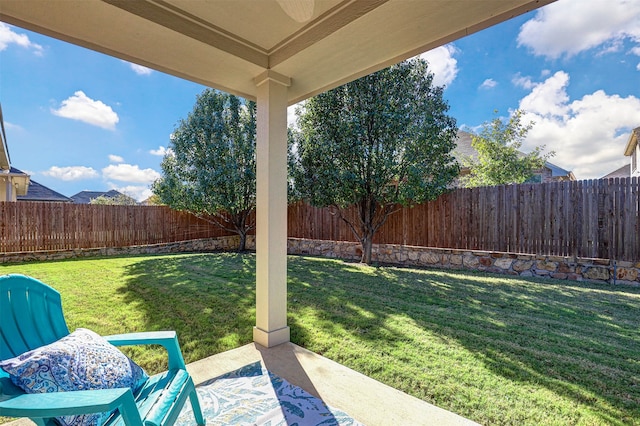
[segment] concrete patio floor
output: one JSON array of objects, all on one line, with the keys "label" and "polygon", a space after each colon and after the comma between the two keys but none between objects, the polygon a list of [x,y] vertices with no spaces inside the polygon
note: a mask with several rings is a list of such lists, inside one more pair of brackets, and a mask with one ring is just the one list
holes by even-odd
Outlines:
[{"label": "concrete patio floor", "polygon": [[[191,363],[187,367],[194,380],[196,386],[206,381],[254,362],[261,361],[268,370],[320,398],[328,405],[340,409],[367,426],[389,425],[398,426],[431,425],[445,426],[454,425],[478,425],[476,423],[399,391],[326,358],[305,349],[292,343],[286,343],[270,348],[251,343],[244,346]],[[30,420],[22,419],[8,424],[8,426],[21,426],[34,425]]]},{"label": "concrete patio floor", "polygon": [[385,425],[437,425],[441,426],[454,425],[476,425],[478,424],[399,391],[328,359],[305,349],[292,343],[285,343],[268,349],[252,342],[242,347],[206,358],[188,365],[188,369],[197,385],[209,379],[260,360],[268,370],[320,398],[328,405],[342,410],[355,419],[368,426]]}]

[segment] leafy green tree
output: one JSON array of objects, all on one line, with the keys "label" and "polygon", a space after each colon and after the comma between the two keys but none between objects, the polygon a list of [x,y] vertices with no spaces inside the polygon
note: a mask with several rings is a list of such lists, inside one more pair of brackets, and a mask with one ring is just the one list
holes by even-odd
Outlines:
[{"label": "leafy green tree", "polygon": [[90,200],[90,204],[99,205],[138,205],[138,202],[133,198],[125,194],[118,193],[118,195],[111,197],[103,195],[97,197]]},{"label": "leafy green tree", "polygon": [[186,119],[180,121],[170,140],[170,150],[161,163],[162,177],[153,184],[152,189],[162,202],[175,209],[188,211],[228,231],[237,233],[240,237],[239,251],[245,251],[247,233],[255,227],[255,217],[252,213],[256,204],[256,107],[254,102],[243,102],[240,98],[208,88],[198,96],[193,110]]},{"label": "leafy green tree", "polygon": [[154,206],[163,205],[162,201],[158,195],[154,194],[153,194],[141,203],[144,203],[142,204]]},{"label": "leafy green tree", "polygon": [[472,146],[478,153],[477,160],[467,158],[462,160],[463,166],[470,168],[470,173],[460,179],[463,186],[468,187],[488,186],[506,184],[521,183],[533,181],[535,172],[543,167],[546,161],[555,154],[551,152],[543,155],[544,146],[537,147],[527,155],[519,151],[528,132],[533,126],[532,121],[526,124],[522,123],[523,110],[516,110],[506,123],[498,117],[488,123],[484,123],[480,134],[472,134]]},{"label": "leafy green tree", "polygon": [[433,86],[433,76],[424,60],[415,59],[398,64],[309,99],[298,113],[298,131],[292,132],[291,179],[295,197],[303,199],[318,207],[332,206],[333,210],[350,228],[362,245],[362,263],[370,263],[374,235],[390,215],[402,206],[434,199],[446,190],[459,172],[459,166],[451,154],[455,147],[456,127],[455,120],[446,114],[449,108],[442,96],[443,88]]}]

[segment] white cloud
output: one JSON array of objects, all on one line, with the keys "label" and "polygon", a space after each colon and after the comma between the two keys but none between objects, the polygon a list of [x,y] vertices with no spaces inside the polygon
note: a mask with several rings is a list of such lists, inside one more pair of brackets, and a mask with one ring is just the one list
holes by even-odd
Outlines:
[{"label": "white cloud", "polygon": [[623,47],[623,40],[621,39],[615,39],[605,43],[601,50],[596,53],[596,56],[599,57],[603,56],[609,53],[616,53],[622,51]]},{"label": "white cloud", "polygon": [[522,25],[518,38],[518,45],[530,48],[535,55],[558,58],[564,55],[570,57],[580,52],[594,48],[600,48],[601,52],[614,51],[622,47],[622,40],[627,39],[640,46],[640,1],[618,0],[560,0],[538,10],[534,18]]},{"label": "white cloud", "polygon": [[7,49],[9,45],[14,44],[27,49],[33,50],[36,55],[41,55],[43,51],[43,47],[41,45],[31,42],[29,38],[26,34],[19,34],[13,31],[12,27],[4,23],[0,22],[0,51]]},{"label": "white cloud", "polygon": [[76,91],[72,96],[62,102],[60,108],[51,110],[52,114],[62,117],[77,120],[109,130],[114,130],[116,125],[119,121],[118,115],[113,111],[111,107],[100,101],[94,100],[86,96],[83,91]]},{"label": "white cloud", "polygon": [[141,186],[131,185],[120,187],[112,183],[108,183],[109,187],[113,187],[114,188],[121,193],[133,198],[139,202],[143,201],[148,198],[153,194],[149,186]]},{"label": "white cloud", "polygon": [[519,73],[517,73],[512,79],[512,83],[517,87],[521,87],[527,90],[528,90],[532,89],[535,85],[535,83],[533,82],[531,77],[527,76],[523,76]]},{"label": "white cloud", "polygon": [[117,155],[111,154],[110,153],[108,157],[110,162],[115,163],[120,163],[124,162],[124,161],[123,157]]},{"label": "white cloud", "polygon": [[287,108],[287,126],[290,127],[296,127],[297,115],[296,117],[295,111],[298,104],[294,104],[296,105],[292,105]]},{"label": "white cloud", "polygon": [[76,166],[62,167],[52,166],[49,170],[42,172],[43,175],[58,179],[65,181],[73,181],[77,180],[90,179],[100,177],[97,171],[90,167],[82,166]]},{"label": "white cloud", "polygon": [[633,96],[624,98],[617,95],[609,95],[601,90],[585,95],[581,99],[571,100],[566,91],[569,81],[569,75],[561,71],[535,86],[530,94],[521,100],[519,107],[527,112],[523,118],[523,122],[534,121],[534,125],[523,144],[523,151],[528,151],[539,145],[546,145],[547,152],[553,150],[556,154],[550,161],[568,170],[572,170],[578,179],[599,178],[629,162],[628,158],[623,155],[624,148],[629,137],[629,131],[640,123],[640,99]]},{"label": "white cloud", "polygon": [[144,169],[140,169],[138,165],[122,164],[110,165],[102,169],[103,177],[106,179],[111,179],[124,182],[151,183],[161,177],[158,172],[150,168]]},{"label": "white cloud", "polygon": [[131,68],[136,74],[141,75],[150,75],[153,71],[152,69],[136,64],[130,63]]},{"label": "white cloud", "polygon": [[150,150],[149,153],[156,156],[160,156],[163,157],[167,155],[167,154],[172,155],[173,155],[173,151],[171,148],[167,148],[163,146],[158,146],[160,147],[156,150]]},{"label": "white cloud", "polygon": [[531,113],[547,115],[564,116],[567,114],[567,103],[569,99],[565,89],[569,81],[569,75],[563,71],[559,71],[549,78],[542,84],[536,84],[532,91],[520,101],[520,108]]},{"label": "white cloud", "polygon": [[24,131],[24,128],[19,125],[11,123],[11,122],[4,121],[4,123],[6,130],[9,130],[19,132]]},{"label": "white cloud", "polygon": [[488,78],[490,79],[485,79],[481,85],[480,84],[480,89],[490,89],[495,88],[498,84],[495,80]]},{"label": "white cloud", "polygon": [[421,54],[420,57],[428,61],[429,65],[429,69],[434,75],[434,85],[439,86],[446,86],[452,83],[456,77],[458,72],[457,61],[454,57],[459,51],[453,44],[447,44],[449,45],[442,46]]},{"label": "white cloud", "polygon": [[296,114],[299,112],[303,113],[305,108],[305,100],[298,103],[293,105],[292,105],[287,108],[287,123],[288,127],[292,127],[293,128],[298,129],[297,122],[298,115]]}]

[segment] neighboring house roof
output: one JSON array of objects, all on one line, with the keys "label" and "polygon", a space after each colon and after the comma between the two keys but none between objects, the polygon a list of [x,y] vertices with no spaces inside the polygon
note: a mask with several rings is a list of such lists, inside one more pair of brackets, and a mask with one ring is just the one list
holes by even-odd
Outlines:
[{"label": "neighboring house roof", "polygon": [[[457,136],[456,147],[453,152],[454,157],[461,163],[465,159],[477,160],[478,156],[478,152],[472,145],[472,134],[466,131],[458,130]],[[572,172],[558,166],[549,162],[545,162],[545,168],[550,169],[552,177],[566,177],[570,180],[575,180],[575,177]]]},{"label": "neighboring house roof", "polygon": [[31,181],[26,195],[16,197],[20,201],[57,202],[63,202],[72,203],[73,201],[68,197],[41,184],[36,181],[32,180]]},{"label": "neighboring house roof", "polygon": [[552,174],[552,177],[561,176],[566,176],[573,175],[573,173],[572,172],[562,168],[549,162],[545,162],[545,167],[546,167],[551,170]]},{"label": "neighboring house roof", "polygon": [[[73,202],[70,198],[47,187],[31,179],[26,194],[17,196],[17,201],[51,202]],[[13,167],[11,169],[11,173],[17,173],[26,175],[25,173]]]},{"label": "neighboring house roof", "polygon": [[79,204],[89,204],[92,200],[101,196],[108,197],[106,198],[111,198],[124,195],[119,192],[115,190],[105,191],[82,191],[70,197],[74,203]]},{"label": "neighboring house roof", "polygon": [[630,164],[627,164],[609,173],[601,178],[602,179],[624,178],[630,177],[631,176],[630,169]]},{"label": "neighboring house roof", "polygon": [[600,179],[625,178],[631,177],[638,166],[638,154],[637,149],[639,144],[640,134],[640,126],[632,130],[628,141],[624,149],[624,155],[632,158],[630,164],[625,165],[609,173]]}]

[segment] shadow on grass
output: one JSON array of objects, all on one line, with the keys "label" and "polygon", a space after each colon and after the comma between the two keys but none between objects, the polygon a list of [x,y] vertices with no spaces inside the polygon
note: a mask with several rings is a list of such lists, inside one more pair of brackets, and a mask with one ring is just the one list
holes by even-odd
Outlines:
[{"label": "shadow on grass", "polygon": [[[533,389],[541,387],[574,405],[578,405],[607,424],[635,424],[640,416],[640,366],[636,360],[640,349],[640,290],[564,281],[528,280],[495,275],[391,268],[374,268],[323,259],[289,258],[289,296],[293,341],[397,387],[410,382],[412,389],[403,390],[436,404],[442,396],[429,394],[429,387],[420,382],[421,369],[415,366],[416,359],[410,351],[434,351],[433,357],[452,356],[444,363],[459,364],[460,370],[471,369],[469,362],[456,359],[456,352],[446,353],[448,346],[459,345],[470,351],[483,367],[509,382],[523,384]],[[539,407],[541,411],[551,408],[549,418],[498,419],[499,413],[474,419],[481,422],[544,422],[563,423],[560,416],[567,415],[567,423],[581,423],[567,408]],[[449,373],[457,377],[462,388],[475,388],[480,392],[504,392],[499,389],[486,389],[487,384],[474,383],[474,375],[456,371],[455,366]],[[324,342],[345,341],[345,347],[338,349],[317,341],[318,329],[336,338]],[[450,409],[465,414],[475,402],[466,400],[456,405],[455,401]],[[371,357],[360,356],[346,347],[354,343],[368,349]],[[508,401],[504,406],[505,411],[518,401]],[[393,358],[394,369],[383,360]],[[312,320],[300,321],[313,311]],[[467,389],[461,389],[461,393],[474,397]],[[506,400],[510,391],[504,391]]]},{"label": "shadow on grass", "polygon": [[126,303],[136,303],[143,312],[147,330],[176,330],[187,363],[252,342],[252,328],[255,322],[255,268],[252,256],[232,254],[195,254],[186,256],[147,258],[125,267],[126,285],[120,289]]}]

